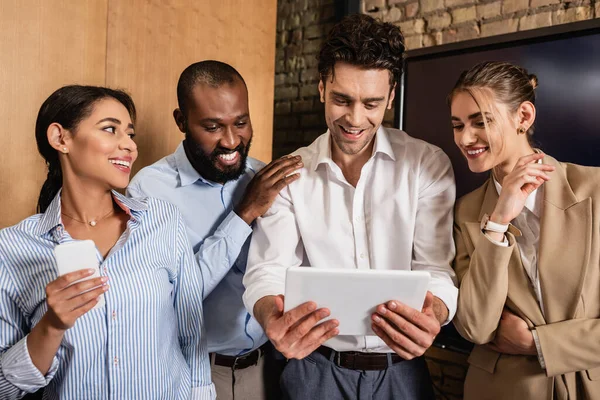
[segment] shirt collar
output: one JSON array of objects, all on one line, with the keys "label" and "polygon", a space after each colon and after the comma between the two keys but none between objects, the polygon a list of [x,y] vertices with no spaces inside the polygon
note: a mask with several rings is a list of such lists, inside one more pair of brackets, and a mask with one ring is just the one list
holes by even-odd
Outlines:
[{"label": "shirt collar", "polygon": [[[195,183],[200,180],[202,182],[210,186],[221,185],[220,183],[210,181],[204,178],[192,165],[187,156],[182,141],[179,145],[174,153],[174,157],[180,182],[180,186],[184,187]],[[251,165],[248,157],[246,161],[245,169],[257,173]],[[222,186],[228,185],[229,181],[224,183]]]},{"label": "shirt collar", "polygon": [[178,173],[181,187],[190,185],[194,183],[200,179],[204,180],[201,175],[197,172],[190,162],[186,154],[182,141],[178,146],[174,154],[175,161],[177,168]]},{"label": "shirt collar", "polygon": [[[396,158],[390,142],[387,130],[382,126],[380,126],[377,131],[375,136],[372,157],[379,153],[387,155],[390,158],[395,161]],[[321,141],[317,149],[317,161],[314,169],[316,170],[320,164],[333,164],[331,148],[332,145],[331,140],[331,134],[329,130],[327,130],[325,140]]]},{"label": "shirt collar", "polygon": [[[42,215],[38,224],[35,230],[35,233],[40,236],[49,233],[58,226],[62,226],[61,211],[61,198],[62,188],[56,195],[46,210]],[[148,210],[148,205],[144,199],[139,199],[129,198],[113,190],[112,195],[117,204],[132,217],[135,218],[133,214]]]},{"label": "shirt collar", "polygon": [[[540,218],[541,216],[541,201],[543,198],[543,185],[537,189],[532,192],[527,198],[524,206],[537,217]],[[500,195],[502,188],[501,184],[498,182],[492,172],[492,178],[498,195]],[[536,162],[541,163],[542,160],[539,160]]]},{"label": "shirt collar", "polygon": [[35,230],[35,233],[40,236],[45,234],[49,232],[58,226],[62,225],[61,220],[61,195],[62,189],[58,191],[58,192],[44,213],[43,213]]},{"label": "shirt collar", "polygon": [[127,213],[131,215],[131,212],[140,212],[148,210],[147,202],[145,198],[131,198],[123,195],[113,190],[112,193],[114,199],[120,207],[124,209]]}]

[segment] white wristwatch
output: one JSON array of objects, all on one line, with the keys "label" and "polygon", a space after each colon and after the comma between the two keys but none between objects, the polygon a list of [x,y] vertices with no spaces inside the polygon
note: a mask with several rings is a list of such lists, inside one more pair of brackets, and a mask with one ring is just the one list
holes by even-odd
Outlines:
[{"label": "white wristwatch", "polygon": [[503,225],[505,224],[494,223],[496,222],[491,221],[489,216],[488,214],[484,214],[480,226],[482,231],[489,231],[499,233],[504,233],[508,232],[509,224]]}]

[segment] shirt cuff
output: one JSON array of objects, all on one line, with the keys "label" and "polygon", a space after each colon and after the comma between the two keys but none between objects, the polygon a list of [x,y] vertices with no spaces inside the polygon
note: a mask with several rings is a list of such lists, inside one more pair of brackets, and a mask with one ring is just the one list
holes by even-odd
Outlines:
[{"label": "shirt cuff", "polygon": [[[272,282],[268,282],[266,278],[252,284],[251,286],[247,287],[242,296],[243,301],[246,309],[252,318],[256,318],[254,314],[254,307],[257,302],[264,297],[269,296],[276,296],[285,293],[285,276],[284,274],[283,280],[281,285]],[[285,275],[286,268],[280,268]]]},{"label": "shirt cuff", "polygon": [[54,357],[52,364],[46,376],[41,373],[31,360],[27,345],[27,335],[3,354],[1,361],[1,367],[2,373],[6,379],[16,387],[25,392],[32,393],[48,385],[54,376],[58,368],[58,358]]},{"label": "shirt cuff", "polygon": [[195,387],[192,388],[191,397],[189,397],[193,400],[211,400],[216,399],[216,390],[214,384],[211,384],[203,386]]},{"label": "shirt cuff", "polygon": [[448,310],[448,316],[447,320],[442,323],[441,326],[445,326],[453,319],[456,312],[457,307],[458,289],[449,283],[445,282],[436,282],[433,278],[430,282],[428,290],[431,291],[434,296],[438,298],[444,303]]},{"label": "shirt cuff", "polygon": [[233,211],[231,211],[223,221],[220,225],[218,229],[224,233],[224,234],[232,239],[234,243],[241,247],[245,242],[252,232],[252,228]]},{"label": "shirt cuff", "polygon": [[538,358],[541,368],[545,370],[546,368],[541,346],[537,332],[534,328],[532,331],[533,337],[537,351]]},{"label": "shirt cuff", "polygon": [[483,232],[485,237],[493,243],[499,246],[505,247],[509,247],[509,242],[506,236],[507,235],[504,235],[502,243],[492,238],[485,232]]}]

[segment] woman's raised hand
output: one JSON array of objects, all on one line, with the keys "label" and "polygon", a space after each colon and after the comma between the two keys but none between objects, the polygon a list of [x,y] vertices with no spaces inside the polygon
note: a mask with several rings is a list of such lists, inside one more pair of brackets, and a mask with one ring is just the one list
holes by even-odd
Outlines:
[{"label": "woman's raised hand", "polygon": [[520,158],[511,172],[504,177],[502,184],[502,190],[495,208],[490,217],[491,221],[501,224],[508,224],[520,214],[525,204],[527,197],[544,183],[550,179],[549,173],[555,170],[556,167],[549,165],[536,162],[544,157],[544,153],[535,153]]}]

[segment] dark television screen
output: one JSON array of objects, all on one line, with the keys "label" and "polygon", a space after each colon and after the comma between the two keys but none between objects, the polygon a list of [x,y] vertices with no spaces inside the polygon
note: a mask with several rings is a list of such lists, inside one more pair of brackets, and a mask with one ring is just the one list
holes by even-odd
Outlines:
[{"label": "dark television screen", "polygon": [[539,78],[536,104],[537,112],[534,139],[543,151],[559,160],[585,165],[600,166],[600,20],[595,20],[499,37],[472,41],[465,47],[439,46],[440,50],[435,49],[409,53],[406,62],[402,101],[397,112],[398,123],[409,135],[423,139],[440,147],[449,155],[455,171],[458,197],[482,185],[488,174],[475,175],[469,171],[466,162],[454,143],[446,97],[454,85],[461,72],[482,61],[508,61],[524,67]]}]

